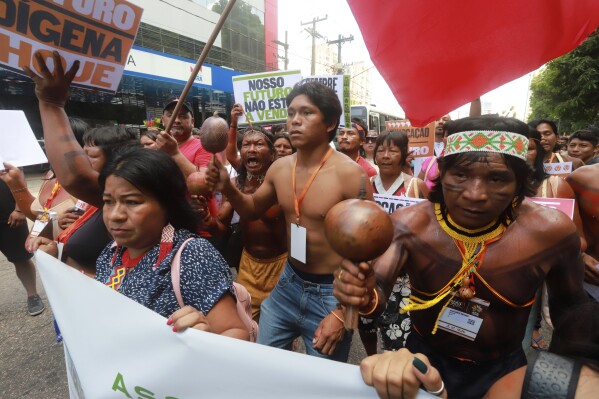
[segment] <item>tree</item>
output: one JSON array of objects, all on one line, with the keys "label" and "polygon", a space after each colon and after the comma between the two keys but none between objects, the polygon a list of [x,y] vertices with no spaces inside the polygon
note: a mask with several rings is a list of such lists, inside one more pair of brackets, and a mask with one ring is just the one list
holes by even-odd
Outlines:
[{"label": "tree", "polygon": [[531,111],[530,120],[542,118],[548,118],[559,122],[559,129],[563,132],[570,132],[584,128],[591,124],[599,124],[599,29],[592,34],[578,47],[572,51],[554,60],[550,61],[542,71],[534,77],[531,83],[531,96],[530,103]]}]

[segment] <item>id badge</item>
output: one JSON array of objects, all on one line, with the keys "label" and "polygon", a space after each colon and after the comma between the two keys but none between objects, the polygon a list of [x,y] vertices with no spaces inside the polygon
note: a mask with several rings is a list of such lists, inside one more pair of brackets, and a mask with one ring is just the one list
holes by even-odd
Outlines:
[{"label": "id badge", "polygon": [[50,216],[48,212],[40,212],[37,217],[33,225],[30,235],[33,238],[38,237],[40,234],[46,227],[50,221]]},{"label": "id badge", "polygon": [[30,237],[33,238],[40,236],[51,239],[55,238],[54,237],[54,233],[57,229],[57,216],[56,212],[48,212],[40,211],[34,223],[32,229],[30,233]]},{"label": "id badge", "polygon": [[79,211],[83,212],[87,209],[89,205],[85,202],[81,200],[78,200],[76,204],[75,203],[75,208]]},{"label": "id badge", "polygon": [[307,231],[305,227],[298,225],[294,223],[291,223],[291,249],[290,253],[291,257],[302,263],[306,264],[306,251]]},{"label": "id badge", "polygon": [[483,321],[484,315],[489,306],[489,302],[475,297],[470,300],[456,297],[454,297],[443,312],[438,323],[438,328],[474,342],[479,331]]}]

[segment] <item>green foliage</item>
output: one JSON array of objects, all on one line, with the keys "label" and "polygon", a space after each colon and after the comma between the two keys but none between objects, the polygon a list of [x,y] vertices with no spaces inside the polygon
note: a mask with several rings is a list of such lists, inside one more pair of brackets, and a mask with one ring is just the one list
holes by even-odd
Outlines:
[{"label": "green foliage", "polygon": [[550,61],[540,73],[533,77],[531,84],[531,97],[530,101],[531,113],[529,120],[547,118],[559,121],[560,132],[571,132],[599,122],[599,30],[591,34],[587,40],[574,50],[554,60]]}]

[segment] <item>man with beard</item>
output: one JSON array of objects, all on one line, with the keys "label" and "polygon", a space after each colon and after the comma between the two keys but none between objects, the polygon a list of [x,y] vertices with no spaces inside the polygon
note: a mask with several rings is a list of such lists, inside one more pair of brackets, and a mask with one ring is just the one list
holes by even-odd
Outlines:
[{"label": "man with beard", "polygon": [[[246,287],[251,294],[252,306],[252,313],[255,320],[259,320],[261,303],[267,298],[278,280],[288,257],[284,216],[279,205],[274,205],[261,217],[255,220],[251,220],[241,217],[239,221],[241,228],[243,247],[238,275],[238,282]],[[267,171],[275,159],[275,152],[272,135],[261,129],[255,128],[244,131],[240,152],[241,164],[238,176],[231,180],[242,193],[252,194],[262,185]],[[234,210],[230,202],[224,201],[216,222],[227,227],[231,222]]]},{"label": "man with beard", "polygon": [[351,159],[358,163],[364,170],[367,174],[369,178],[375,176],[377,173],[376,169],[365,159],[360,156],[360,152],[361,146],[365,143],[366,127],[354,121],[351,123],[350,127],[344,127],[339,130],[337,137],[338,147],[338,151],[346,155]]}]

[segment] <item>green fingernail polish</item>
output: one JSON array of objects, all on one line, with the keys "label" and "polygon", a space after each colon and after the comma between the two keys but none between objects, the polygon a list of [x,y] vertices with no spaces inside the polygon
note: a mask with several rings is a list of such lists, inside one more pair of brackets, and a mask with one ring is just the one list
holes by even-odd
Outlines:
[{"label": "green fingernail polish", "polygon": [[416,357],[414,357],[412,362],[414,367],[423,374],[426,374],[428,370],[428,368],[424,362],[418,358]]}]

